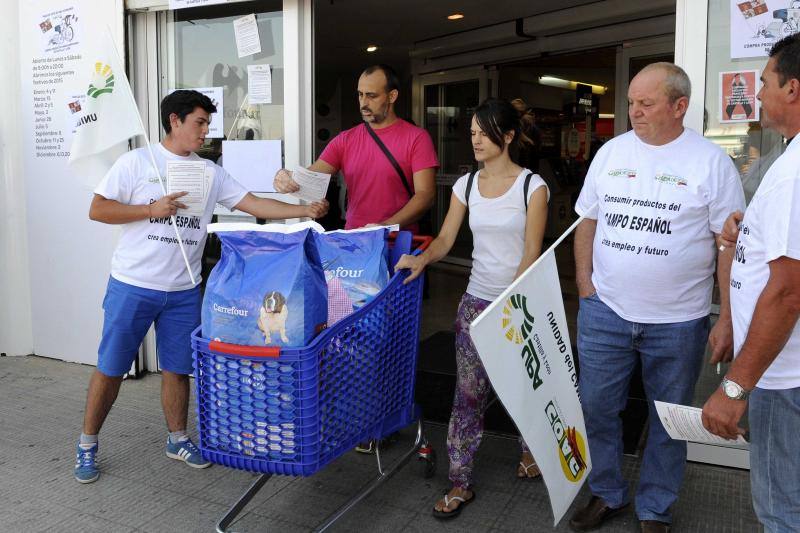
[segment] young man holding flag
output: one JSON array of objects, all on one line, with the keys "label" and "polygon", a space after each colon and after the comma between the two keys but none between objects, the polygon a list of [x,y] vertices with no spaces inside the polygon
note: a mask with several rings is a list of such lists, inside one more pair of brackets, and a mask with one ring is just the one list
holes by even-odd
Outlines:
[{"label": "young man holding flag", "polygon": [[189,392],[189,376],[192,372],[190,334],[200,321],[201,294],[199,284],[202,254],[206,236],[206,225],[210,222],[216,202],[266,220],[323,216],[328,209],[325,200],[305,206],[258,198],[249,193],[222,168],[206,160],[207,201],[200,215],[182,213],[186,206],[181,200],[185,192],[165,194],[163,182],[168,162],[205,161],[194,153],[204,142],[215,107],[207,96],[195,91],[179,90],[165,97],[161,104],[161,122],[167,134],[161,144],[127,152],[117,160],[96,188],[89,215],[92,220],[123,226],[112,261],[111,275],[103,304],[105,319],[98,357],[98,365],[90,380],[82,432],[77,448],[74,476],[81,484],[96,481],[100,472],[97,465],[98,434],[116,398],[124,375],[129,369],[150,326],[155,324],[157,348],[162,375],[162,404],[169,433],[166,445],[166,455],[196,468],[209,466],[186,433]]}]

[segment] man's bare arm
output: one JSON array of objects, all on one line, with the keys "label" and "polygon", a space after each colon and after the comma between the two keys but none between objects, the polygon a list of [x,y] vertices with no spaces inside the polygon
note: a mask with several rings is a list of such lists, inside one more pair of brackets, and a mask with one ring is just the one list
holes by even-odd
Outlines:
[{"label": "man's bare arm", "polygon": [[575,231],[574,244],[574,251],[576,267],[576,281],[579,297],[583,298],[590,296],[596,292],[592,282],[593,265],[592,261],[593,255],[593,244],[596,231],[597,220],[585,218],[578,226]]},{"label": "man's bare arm", "polygon": [[432,207],[435,197],[435,168],[429,168],[417,171],[413,176],[414,190],[414,194],[405,205],[403,208],[387,219],[383,221],[375,221],[385,225],[398,224],[401,226],[407,226],[416,222]]}]

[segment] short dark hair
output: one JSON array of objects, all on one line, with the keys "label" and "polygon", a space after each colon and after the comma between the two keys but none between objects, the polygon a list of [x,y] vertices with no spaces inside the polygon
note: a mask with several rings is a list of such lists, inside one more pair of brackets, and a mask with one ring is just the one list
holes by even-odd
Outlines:
[{"label": "short dark hair", "polygon": [[394,69],[388,65],[384,64],[378,64],[366,68],[362,73],[362,75],[370,75],[377,71],[382,71],[387,79],[386,88],[387,94],[393,90],[398,90],[399,92],[400,84],[399,77]]},{"label": "short dark hair", "polygon": [[163,98],[160,106],[162,126],[167,134],[171,133],[170,115],[174,113],[178,116],[181,122],[185,121],[186,116],[199,107],[210,114],[214,113],[218,110],[209,97],[195,90],[176,90]]},{"label": "short dark hair", "polygon": [[795,79],[800,80],[800,34],[795,33],[784,38],[774,44],[769,53],[769,57],[775,58],[775,69],[778,75],[780,86],[783,86],[788,80]]},{"label": "short dark hair", "polygon": [[504,136],[513,130],[514,135],[508,149],[513,153],[520,142],[531,145],[531,141],[522,130],[521,112],[511,103],[506,100],[498,98],[486,98],[475,110],[474,115],[478,125],[492,143],[501,148],[505,148]]}]

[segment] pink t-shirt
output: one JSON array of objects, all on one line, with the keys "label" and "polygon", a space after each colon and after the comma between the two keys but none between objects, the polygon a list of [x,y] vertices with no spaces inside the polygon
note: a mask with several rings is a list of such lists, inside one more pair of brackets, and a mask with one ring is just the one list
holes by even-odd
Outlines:
[{"label": "pink t-shirt", "polygon": [[[325,162],[342,171],[348,191],[348,206],[346,216],[346,229],[356,228],[371,223],[379,223],[397,213],[410,199],[400,177],[388,159],[371,137],[364,123],[338,134],[326,147],[320,157]],[[399,119],[388,127],[374,130],[402,168],[413,193],[413,174],[423,169],[439,167],[439,163],[430,136],[426,131],[403,120]],[[406,229],[417,231],[414,225]]]}]

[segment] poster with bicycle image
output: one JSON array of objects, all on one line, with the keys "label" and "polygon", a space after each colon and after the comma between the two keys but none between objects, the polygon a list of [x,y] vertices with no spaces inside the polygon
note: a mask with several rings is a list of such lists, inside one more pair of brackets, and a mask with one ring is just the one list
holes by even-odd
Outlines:
[{"label": "poster with bicycle image", "polygon": [[41,33],[41,46],[42,52],[47,54],[67,52],[80,45],[80,37],[79,18],[74,7],[67,7],[43,14],[40,18],[39,24],[39,29]]},{"label": "poster with bicycle image", "polygon": [[730,0],[730,55],[731,59],[743,58],[766,57],[774,43],[787,36],[797,33],[800,29],[800,0],[754,0],[750,1]]}]

